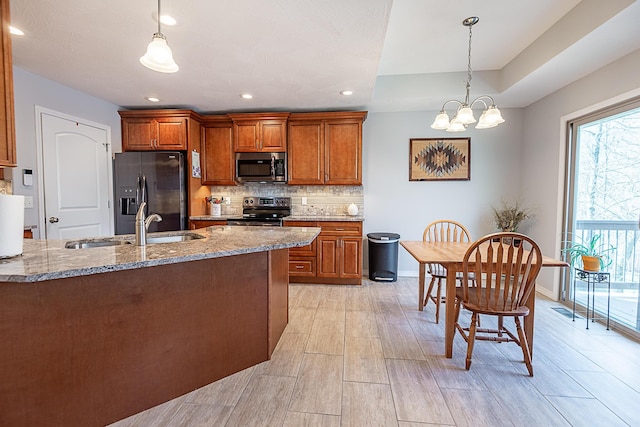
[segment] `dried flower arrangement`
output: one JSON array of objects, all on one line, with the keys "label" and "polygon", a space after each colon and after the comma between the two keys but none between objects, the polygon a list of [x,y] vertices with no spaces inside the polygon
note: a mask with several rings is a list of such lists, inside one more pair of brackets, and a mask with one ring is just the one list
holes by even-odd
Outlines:
[{"label": "dried flower arrangement", "polygon": [[495,225],[499,230],[507,232],[516,232],[521,222],[526,219],[532,217],[531,209],[522,207],[521,203],[519,201],[509,202],[503,200],[501,209],[493,207]]}]

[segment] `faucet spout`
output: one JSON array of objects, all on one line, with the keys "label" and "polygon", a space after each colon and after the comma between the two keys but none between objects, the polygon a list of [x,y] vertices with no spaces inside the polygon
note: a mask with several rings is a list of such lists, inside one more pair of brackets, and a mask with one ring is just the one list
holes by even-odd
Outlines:
[{"label": "faucet spout", "polygon": [[152,214],[145,218],[144,210],[146,206],[146,202],[142,202],[140,205],[135,218],[135,244],[138,246],[146,246],[146,237],[147,231],[152,221],[158,222],[162,221],[162,217],[158,214]]},{"label": "faucet spout", "polygon": [[145,223],[145,228],[147,231],[150,225],[154,220],[156,222],[160,222],[162,221],[162,217],[158,214],[152,214],[146,218]]}]

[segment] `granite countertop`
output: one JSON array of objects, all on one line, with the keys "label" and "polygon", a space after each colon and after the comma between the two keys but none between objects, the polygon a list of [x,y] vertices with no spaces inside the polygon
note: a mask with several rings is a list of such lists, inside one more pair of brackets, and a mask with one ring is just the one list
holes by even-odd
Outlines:
[{"label": "granite countertop", "polygon": [[[197,234],[204,238],[181,242],[148,244],[142,247],[131,244],[80,249],[66,249],[65,244],[70,241],[56,240],[40,240],[24,239],[23,255],[0,260],[0,282],[34,282],[140,268],[279,249],[309,245],[321,231],[319,227],[251,227],[213,226],[191,231],[149,233],[148,237],[172,236],[182,234]],[[83,241],[99,241],[107,239],[134,241],[134,235],[122,235],[109,238],[81,239]]]},{"label": "granite countertop", "polygon": [[214,216],[210,215],[197,215],[191,216],[190,215],[189,220],[194,220],[215,221],[225,221],[229,218],[237,218],[243,216],[240,214],[239,216],[238,214],[234,215],[229,214],[227,215]]},{"label": "granite countertop", "polygon": [[364,221],[364,217],[361,215],[350,216],[348,215],[337,215],[311,216],[293,215],[284,218],[284,222],[291,221],[351,221],[353,222]]},{"label": "granite countertop", "polygon": [[[326,215],[322,216],[318,215],[313,216],[311,215],[304,216],[300,215],[293,215],[282,218],[285,221],[351,221],[364,221],[364,217],[361,215],[352,216],[346,215]],[[200,216],[190,216],[189,219],[192,220],[219,221],[225,221],[229,218],[237,218],[243,215],[226,215],[216,216],[202,215]]]}]

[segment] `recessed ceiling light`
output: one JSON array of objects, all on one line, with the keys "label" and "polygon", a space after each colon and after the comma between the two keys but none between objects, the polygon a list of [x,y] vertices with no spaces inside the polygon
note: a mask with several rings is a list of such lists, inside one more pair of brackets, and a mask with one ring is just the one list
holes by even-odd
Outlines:
[{"label": "recessed ceiling light", "polygon": [[18,28],[13,26],[10,26],[10,33],[14,35],[23,36],[24,34],[24,32]]},{"label": "recessed ceiling light", "polygon": [[159,98],[153,97],[146,97],[145,99],[151,102],[159,102],[160,100]]},{"label": "recessed ceiling light", "polygon": [[244,99],[252,99],[253,97],[254,96],[248,93],[242,93],[244,94],[240,94],[240,98],[241,97]]},{"label": "recessed ceiling light", "polygon": [[176,19],[169,15],[161,15],[161,17],[160,19],[162,24],[169,26],[175,26],[177,22]]},{"label": "recessed ceiling light", "polygon": [[[177,20],[170,15],[166,14],[162,14],[161,16],[160,14],[160,20],[161,24],[169,26],[173,26],[177,25]],[[152,14],[152,19],[157,22],[158,20],[158,11],[154,11]]]},{"label": "recessed ceiling light", "polygon": [[349,96],[353,95],[354,92],[351,90],[344,90],[340,91],[340,94],[344,96]]}]

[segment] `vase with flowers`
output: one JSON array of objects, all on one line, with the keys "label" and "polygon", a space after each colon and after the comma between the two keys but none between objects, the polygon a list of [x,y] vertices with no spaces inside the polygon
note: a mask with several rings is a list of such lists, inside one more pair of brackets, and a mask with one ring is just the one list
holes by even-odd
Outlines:
[{"label": "vase with flowers", "polygon": [[511,202],[503,201],[500,208],[493,207],[494,219],[495,224],[498,229],[504,232],[517,232],[522,221],[532,217],[531,209],[523,207],[520,201]]},{"label": "vase with flowers", "polygon": [[217,216],[217,217],[221,216],[221,206],[223,199],[223,197],[208,196],[204,198],[211,216]]}]

